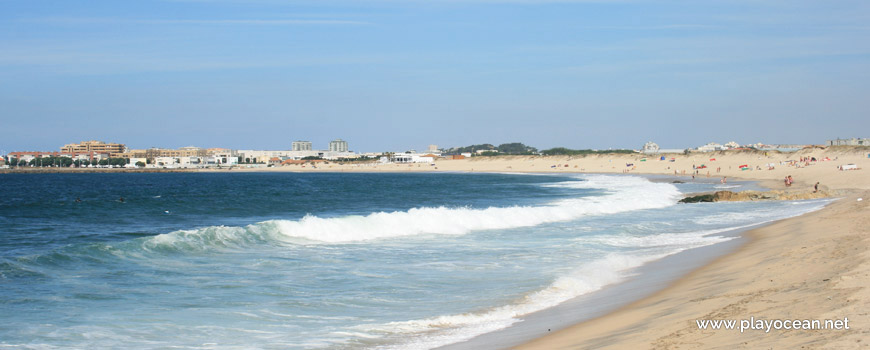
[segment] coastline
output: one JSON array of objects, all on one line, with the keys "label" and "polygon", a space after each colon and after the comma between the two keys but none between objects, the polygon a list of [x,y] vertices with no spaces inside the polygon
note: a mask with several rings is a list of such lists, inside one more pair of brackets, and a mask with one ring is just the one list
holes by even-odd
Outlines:
[{"label": "coastline", "polygon": [[[851,191],[848,195],[818,211],[768,224],[745,232],[745,243],[735,250],[699,267],[669,283],[661,290],[602,315],[555,332],[517,347],[521,349],[656,348],[690,348],[845,347],[868,346],[862,339],[870,337],[870,318],[865,311],[870,303],[870,294],[866,288],[870,272],[867,237],[870,212],[866,201],[857,202],[857,198],[870,197],[870,182],[864,171],[838,171],[836,165],[854,163],[864,169],[870,168],[870,162],[864,153],[830,153],[824,150],[813,150],[801,153],[765,155],[736,153],[715,155],[716,161],[703,160],[712,154],[675,156],[676,162],[640,160],[641,155],[599,155],[583,157],[482,157],[463,160],[437,161],[436,166],[416,165],[360,166],[356,164],[322,166],[317,168],[290,166],[281,168],[216,170],[155,169],[151,171],[112,169],[59,172],[355,172],[477,172],[558,173],[609,173],[667,175],[690,181],[690,171],[698,164],[715,164],[721,170],[712,177],[753,180],[770,189],[785,189],[780,179],[787,175],[795,175],[796,181],[792,191],[812,189],[814,182],[821,182],[820,190]],[[853,328],[849,330],[774,330],[770,331],[698,330],[695,320],[752,319],[841,319],[848,317]],[[803,166],[783,165],[782,162],[805,156],[829,157],[833,160]],[[773,170],[755,168],[768,163],[779,163]],[[742,164],[749,164],[752,170],[738,170]],[[705,172],[696,176],[708,177]]]},{"label": "coastline", "polygon": [[[856,200],[870,195],[870,191],[864,190],[841,199],[818,211],[780,221],[745,232],[747,242],[733,252],[720,257],[680,278],[671,285],[651,295],[605,315],[575,325],[516,347],[522,349],[649,348],[758,348],[842,347],[868,346],[861,343],[870,333],[866,326],[870,320],[866,311],[870,294],[865,287],[868,270],[867,213],[869,209],[866,201]],[[849,318],[852,328],[848,330],[773,330],[768,333],[762,330],[699,330],[695,320],[748,320],[752,318],[770,320],[798,319],[823,320]]]},{"label": "coastline", "polygon": [[[735,251],[745,244],[746,239],[743,235],[749,228],[720,233],[721,235],[733,237],[733,239],[711,245],[690,249],[652,261],[633,269],[627,279],[587,294],[582,295],[558,305],[523,316],[523,322],[516,323],[507,328],[480,335],[466,341],[451,344],[436,348],[438,350],[470,350],[486,348],[499,349],[506,349],[525,344],[558,331],[611,314],[670,286],[683,277],[715,260]],[[762,226],[767,224],[759,224],[753,226]]]},{"label": "coastline", "polygon": [[[674,281],[670,286],[604,315],[577,324],[521,345],[517,349],[655,348],[660,349],[693,348],[807,348],[866,347],[870,345],[861,341],[870,337],[870,318],[865,310],[870,306],[870,292],[866,287],[870,274],[868,230],[870,208],[864,199],[870,196],[870,181],[865,177],[844,179],[841,172],[815,170],[813,174],[832,189],[850,193],[818,211],[783,220],[744,232],[746,242],[734,251],[719,257]],[[700,330],[696,320],[795,320],[840,320],[849,319],[852,327],[847,330],[751,330]],[[769,188],[782,188],[782,184],[768,176],[757,178],[762,186]],[[808,188],[813,184],[805,182],[794,187]],[[798,173],[802,169],[789,169]]]}]

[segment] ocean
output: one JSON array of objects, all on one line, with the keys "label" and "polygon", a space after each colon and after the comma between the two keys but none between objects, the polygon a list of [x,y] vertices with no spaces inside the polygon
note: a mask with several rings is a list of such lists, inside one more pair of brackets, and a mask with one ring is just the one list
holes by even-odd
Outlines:
[{"label": "ocean", "polygon": [[145,173],[137,174],[8,174],[0,176],[0,349],[156,349],[429,349],[459,342],[523,322],[523,317],[634,277],[638,267],[679,252],[733,240],[732,231],[821,209],[828,200],[765,202],[676,204],[685,193],[753,188],[752,182],[720,184],[716,178],[675,183],[664,177],[574,174],[568,175],[431,173],[415,174],[269,173]]}]

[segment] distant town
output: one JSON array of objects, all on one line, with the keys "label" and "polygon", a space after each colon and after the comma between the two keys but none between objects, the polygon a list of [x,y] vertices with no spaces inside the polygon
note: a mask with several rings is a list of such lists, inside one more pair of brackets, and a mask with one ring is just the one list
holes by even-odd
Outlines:
[{"label": "distant town", "polygon": [[730,150],[751,150],[791,152],[810,147],[847,146],[870,146],[870,138],[841,139],[827,140],[825,146],[792,144],[767,144],[761,143],[740,145],[733,141],[722,144],[712,142],[695,148],[679,149],[663,149],[653,142],[648,142],[637,150],[620,149],[596,150],[575,150],[559,147],[540,151],[536,148],[519,143],[508,143],[499,145],[483,144],[443,149],[431,144],[425,152],[410,150],[397,152],[361,153],[350,151],[347,140],[337,139],[329,142],[326,150],[315,150],[311,141],[293,141],[289,150],[238,150],[223,148],[182,147],[177,149],[151,148],[147,149],[128,149],[125,144],[99,141],[94,140],[64,145],[57,151],[17,151],[8,153],[0,158],[0,168],[44,167],[99,168],[145,168],[180,169],[222,167],[271,167],[331,161],[342,162],[421,163],[434,163],[438,158],[460,159],[475,157],[510,155],[571,155],[605,153],[636,153],[650,155],[654,154],[725,151]]}]

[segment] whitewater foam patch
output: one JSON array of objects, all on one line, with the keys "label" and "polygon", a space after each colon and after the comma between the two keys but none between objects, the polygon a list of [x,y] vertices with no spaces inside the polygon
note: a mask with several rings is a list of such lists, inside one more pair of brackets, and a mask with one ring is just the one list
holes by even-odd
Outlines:
[{"label": "whitewater foam patch", "polygon": [[400,340],[398,344],[377,347],[381,349],[430,349],[471,339],[479,335],[503,329],[521,321],[523,316],[552,307],[579,296],[597,291],[609,285],[618,283],[631,276],[632,270],[647,263],[692,248],[690,246],[675,248],[665,253],[641,255],[632,255],[613,253],[603,258],[586,264],[567,275],[558,278],[545,288],[528,294],[515,303],[477,312],[442,316],[424,319],[372,325],[362,325],[355,327],[356,331],[377,335],[385,339]]},{"label": "whitewater foam patch", "polygon": [[615,247],[626,248],[649,248],[679,246],[691,248],[709,245],[726,241],[734,238],[732,237],[713,236],[716,234],[745,228],[753,225],[742,226],[700,231],[680,233],[665,233],[650,235],[635,236],[631,235],[605,235],[577,238],[584,243],[601,244]]},{"label": "whitewater foam patch", "polygon": [[659,208],[675,205],[680,194],[676,187],[670,184],[654,183],[640,177],[594,175],[581,177],[574,181],[569,181],[547,185],[576,188],[599,189],[606,191],[604,195],[562,200],[543,206],[488,207],[483,209],[465,208],[431,207],[416,208],[405,211],[377,212],[363,216],[350,216],[335,218],[324,218],[308,215],[299,220],[273,220],[243,227],[209,227],[196,230],[178,231],[153,237],[146,243],[155,246],[169,246],[181,249],[201,249],[208,246],[228,247],[255,243],[263,241],[286,243],[342,243],[427,234],[462,235],[473,231],[527,227],[548,223],[572,220],[589,215],[604,215],[636,210]]},{"label": "whitewater foam patch", "polygon": [[[711,225],[727,223],[746,223],[761,224],[783,219],[794,217],[818,210],[834,200],[831,199],[814,199],[808,200],[781,202],[780,205],[773,207],[760,208],[755,210],[747,211],[722,213],[698,218],[694,220],[697,224]],[[742,203],[723,203],[722,204],[739,205]]]}]

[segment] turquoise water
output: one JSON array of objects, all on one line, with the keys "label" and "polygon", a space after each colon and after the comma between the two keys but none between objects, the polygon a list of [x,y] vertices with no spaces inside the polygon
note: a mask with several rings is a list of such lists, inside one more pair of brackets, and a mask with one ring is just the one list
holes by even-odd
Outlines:
[{"label": "turquoise water", "polygon": [[[233,349],[381,348],[426,349],[457,342],[519,322],[523,316],[628,278],[633,268],[674,253],[733,239],[722,232],[820,209],[826,201],[676,204],[682,193],[727,187],[716,183],[673,184],[632,176],[484,174],[75,174],[3,175],[0,182],[6,190],[0,204],[0,347],[32,349],[132,348]],[[739,190],[748,184],[728,184],[729,189]]]}]

